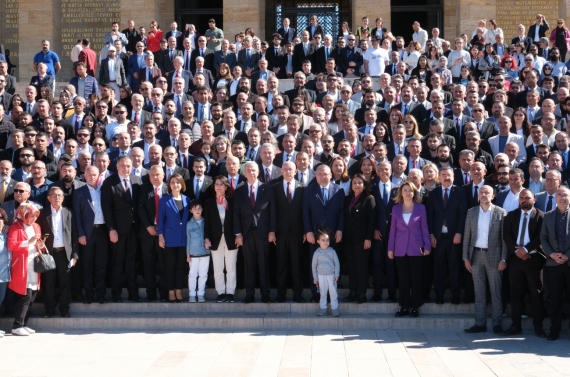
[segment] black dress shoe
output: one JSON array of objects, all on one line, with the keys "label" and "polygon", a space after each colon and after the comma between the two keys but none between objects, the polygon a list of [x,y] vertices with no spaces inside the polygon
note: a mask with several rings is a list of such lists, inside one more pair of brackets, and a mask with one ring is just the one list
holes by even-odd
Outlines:
[{"label": "black dress shoe", "polygon": [[497,326],[493,326],[493,331],[495,334],[499,334],[503,333],[503,330],[501,326],[499,325],[495,325]]},{"label": "black dress shoe", "polygon": [[551,333],[551,335],[550,333],[547,337],[547,340],[552,341],[554,341],[558,339],[560,337],[557,335],[555,335]]},{"label": "black dress shoe", "polygon": [[399,317],[408,316],[410,314],[408,310],[401,309],[395,313],[395,317]]},{"label": "black dress shoe", "polygon": [[465,333],[477,333],[486,332],[487,330],[485,326],[479,326],[475,325],[470,328],[464,330]]},{"label": "black dress shoe", "polygon": [[388,299],[388,301],[392,303],[396,303],[397,301],[396,296],[395,298],[395,294],[389,294]]},{"label": "black dress shoe", "polygon": [[226,302],[226,294],[219,294],[217,298],[216,297],[216,302],[221,303]]},{"label": "black dress shoe", "polygon": [[366,295],[359,295],[356,301],[357,305],[358,304],[366,303],[368,301]]},{"label": "black dress shoe", "polygon": [[61,316],[64,318],[70,318],[70,315],[69,311],[65,311],[61,313]]},{"label": "black dress shoe", "polygon": [[121,303],[124,301],[119,297],[113,298],[113,303]]},{"label": "black dress shoe", "polygon": [[534,334],[535,332],[535,335],[539,338],[546,338],[546,335],[543,329],[535,329]]},{"label": "black dress shoe", "polygon": [[511,336],[518,335],[522,334],[522,329],[520,328],[515,327],[511,326],[506,330],[499,335],[506,336]]},{"label": "black dress shoe", "polygon": [[157,298],[154,296],[147,296],[144,300],[144,302],[151,302],[156,301]]},{"label": "black dress shoe", "polygon": [[373,302],[380,302],[382,300],[382,296],[379,294],[375,294],[371,297],[370,301]]},{"label": "black dress shoe", "polygon": [[410,313],[410,317],[419,317],[419,310],[417,309],[412,309]]},{"label": "black dress shoe", "polygon": [[275,302],[280,303],[284,303],[286,300],[286,296],[284,295],[278,295],[275,300]]},{"label": "black dress shoe", "polygon": [[98,299],[97,297],[97,301],[99,304],[103,304],[107,303],[106,299],[103,297],[99,297]]},{"label": "black dress shoe", "polygon": [[234,301],[234,295],[232,294],[227,294],[226,297],[226,302],[231,303],[235,302]]},{"label": "black dress shoe", "polygon": [[456,298],[452,298],[452,304],[454,305],[458,305],[462,302],[460,302],[460,298],[458,297],[454,297]]},{"label": "black dress shoe", "polygon": [[91,304],[93,301],[93,299],[91,298],[87,298],[82,302],[85,304]]},{"label": "black dress shoe", "polygon": [[134,302],[142,302],[142,299],[140,297],[136,296],[132,296],[128,298],[129,301]]},{"label": "black dress shoe", "polygon": [[262,298],[261,299],[262,303],[270,303],[272,302],[269,295],[262,295]]},{"label": "black dress shoe", "polygon": [[255,300],[254,296],[246,295],[242,302],[245,304],[247,304],[255,302]]},{"label": "black dress shoe", "polygon": [[316,294],[312,296],[310,302],[313,303],[319,303],[320,301],[320,293],[316,293]]},{"label": "black dress shoe", "polygon": [[294,302],[299,303],[306,303],[306,301],[302,296],[298,295],[294,295],[293,300]]},{"label": "black dress shoe", "polygon": [[46,312],[43,316],[43,318],[52,318],[55,314],[56,313],[50,312]]},{"label": "black dress shoe", "polygon": [[441,296],[437,296],[435,302],[435,303],[440,305],[443,304],[444,304],[444,298]]},{"label": "black dress shoe", "polygon": [[343,300],[343,302],[355,302],[357,299],[357,295],[354,293],[350,293],[349,296],[345,297]]}]

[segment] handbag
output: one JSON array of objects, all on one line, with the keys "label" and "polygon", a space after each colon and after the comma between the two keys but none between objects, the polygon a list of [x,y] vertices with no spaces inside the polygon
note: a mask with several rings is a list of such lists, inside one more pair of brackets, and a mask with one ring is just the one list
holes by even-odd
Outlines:
[{"label": "handbag", "polygon": [[34,272],[38,273],[42,273],[56,269],[55,259],[48,253],[42,253],[41,251],[35,254],[34,261]]}]

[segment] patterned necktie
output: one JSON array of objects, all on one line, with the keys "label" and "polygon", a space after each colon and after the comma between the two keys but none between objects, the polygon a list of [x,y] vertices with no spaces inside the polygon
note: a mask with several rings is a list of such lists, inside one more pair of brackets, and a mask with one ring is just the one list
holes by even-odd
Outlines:
[{"label": "patterned necktie", "polygon": [[270,173],[269,168],[266,168],[265,171],[265,183],[269,183],[270,181]]},{"label": "patterned necktie", "polygon": [[546,212],[548,212],[552,210],[553,202],[553,195],[550,195],[548,200],[546,208]]},{"label": "patterned necktie", "polygon": [[519,240],[519,244],[518,246],[522,247],[526,244],[524,243],[526,231],[528,219],[528,213],[525,213],[521,230],[521,232]]}]

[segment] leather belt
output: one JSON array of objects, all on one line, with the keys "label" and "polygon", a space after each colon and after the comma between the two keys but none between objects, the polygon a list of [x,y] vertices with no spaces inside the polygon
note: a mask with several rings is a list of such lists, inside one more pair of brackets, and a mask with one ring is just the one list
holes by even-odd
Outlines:
[{"label": "leather belt", "polygon": [[94,223],[93,228],[99,228],[104,226],[106,224],[95,224]]},{"label": "leather belt", "polygon": [[52,251],[57,252],[65,251],[65,248],[63,247],[59,248],[52,248]]},{"label": "leather belt", "polygon": [[474,247],[473,249],[476,251],[484,252],[488,252],[488,248],[482,248]]}]

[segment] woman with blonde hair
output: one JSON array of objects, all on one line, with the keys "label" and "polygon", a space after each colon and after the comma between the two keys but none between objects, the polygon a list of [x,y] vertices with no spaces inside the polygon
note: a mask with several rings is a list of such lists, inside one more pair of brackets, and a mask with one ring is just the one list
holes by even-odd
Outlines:
[{"label": "woman with blonde hair", "polygon": [[406,141],[410,140],[408,139],[415,138],[420,139],[423,137],[422,136],[419,132],[419,128],[416,120],[414,116],[408,114],[404,116],[403,121],[404,126],[406,130]]},{"label": "woman with blonde hair", "polygon": [[422,172],[424,177],[424,188],[429,192],[436,188],[438,184],[439,180],[439,174],[437,166],[432,163],[428,163],[422,168]]}]

